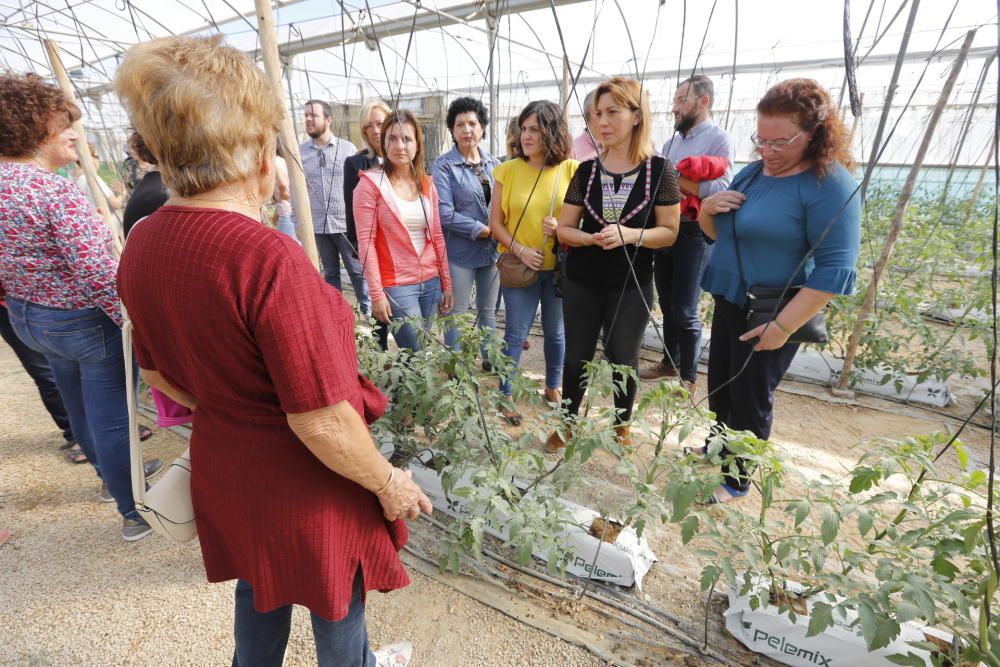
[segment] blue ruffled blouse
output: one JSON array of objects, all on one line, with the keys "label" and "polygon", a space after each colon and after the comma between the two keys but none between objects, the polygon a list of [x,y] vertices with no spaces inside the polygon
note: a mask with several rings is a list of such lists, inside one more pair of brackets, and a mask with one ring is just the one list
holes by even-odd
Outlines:
[{"label": "blue ruffled blouse", "polygon": [[[820,291],[835,294],[849,294],[853,292],[860,246],[860,197],[855,179],[846,168],[837,164],[821,179],[812,168],[791,176],[775,177],[765,175],[762,171],[751,177],[761,166],[756,162],[747,166],[735,176],[732,188],[744,193],[748,198],[737,211],[716,215],[715,220],[717,235],[714,250],[701,282],[702,289],[740,307],[745,304],[747,291],[751,286],[784,287],[792,276],[791,286],[801,285]],[[737,229],[744,276],[741,284],[733,236],[734,221]],[[797,268],[802,259],[814,245],[816,250],[801,268]]]}]

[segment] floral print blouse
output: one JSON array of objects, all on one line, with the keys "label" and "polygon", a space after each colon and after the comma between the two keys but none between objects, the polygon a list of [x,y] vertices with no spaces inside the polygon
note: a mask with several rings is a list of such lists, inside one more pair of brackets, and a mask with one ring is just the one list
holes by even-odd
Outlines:
[{"label": "floral print blouse", "polygon": [[112,234],[81,190],[71,181],[33,164],[0,162],[0,293],[6,292],[6,296],[57,309],[74,310],[98,307],[120,325],[122,321],[115,281],[118,263],[112,253]]}]

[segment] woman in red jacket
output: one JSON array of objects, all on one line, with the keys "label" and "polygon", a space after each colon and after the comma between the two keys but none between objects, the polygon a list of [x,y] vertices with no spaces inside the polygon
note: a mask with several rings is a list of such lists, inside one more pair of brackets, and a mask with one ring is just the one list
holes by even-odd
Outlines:
[{"label": "woman in red jacket", "polygon": [[399,348],[417,351],[420,347],[417,329],[406,320],[422,317],[424,329],[428,329],[436,307],[442,313],[449,312],[454,304],[445,244],[438,211],[438,195],[431,179],[424,171],[424,150],[422,129],[415,116],[406,109],[389,115],[384,122],[381,140],[384,159],[383,167],[364,172],[354,192],[353,208],[358,240],[358,251],[372,298],[372,315],[381,322],[404,321],[393,333]]}]

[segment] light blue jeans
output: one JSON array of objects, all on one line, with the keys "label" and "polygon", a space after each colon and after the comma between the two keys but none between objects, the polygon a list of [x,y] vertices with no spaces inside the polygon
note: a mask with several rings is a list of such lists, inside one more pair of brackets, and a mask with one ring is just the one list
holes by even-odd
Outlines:
[{"label": "light blue jeans", "polygon": [[[388,287],[384,289],[390,305],[393,321],[408,320],[415,318],[423,318],[422,329],[429,331],[439,302],[441,298],[440,279],[436,277],[418,284]],[[418,332],[411,322],[407,321],[392,333],[399,348],[418,352],[420,348]]]},{"label": "light blue jeans", "polygon": [[282,232],[292,237],[293,239],[298,240],[297,237],[295,225],[295,220],[294,216],[279,215],[277,226],[278,231]]},{"label": "light blue jeans", "polygon": [[[499,289],[498,271],[494,264],[475,268],[467,268],[451,263],[449,267],[454,297],[454,306],[449,315],[461,315],[468,311],[473,285],[476,291],[476,324],[489,337],[496,334],[496,305]],[[459,330],[457,326],[448,329],[445,334],[445,343],[449,348],[457,349],[458,344]],[[487,361],[486,350],[486,341],[485,337],[481,352],[483,360]]]},{"label": "light blue jeans", "polygon": [[[544,356],[546,369],[545,386],[550,389],[561,389],[565,344],[562,301],[555,293],[553,282],[553,270],[539,272],[537,281],[533,285],[522,288],[502,288],[506,318],[504,341],[504,352],[512,358],[517,366],[526,340],[540,303],[544,346]],[[511,395],[510,377],[500,383],[500,390],[507,396]]]},{"label": "light blue jeans", "polygon": [[80,446],[115,500],[119,513],[128,518],[138,517],[132,493],[124,357],[120,327],[100,309],[62,310],[16,299],[7,300],[12,327],[20,339],[30,348],[44,355],[51,367],[55,382],[67,411],[72,430]]}]

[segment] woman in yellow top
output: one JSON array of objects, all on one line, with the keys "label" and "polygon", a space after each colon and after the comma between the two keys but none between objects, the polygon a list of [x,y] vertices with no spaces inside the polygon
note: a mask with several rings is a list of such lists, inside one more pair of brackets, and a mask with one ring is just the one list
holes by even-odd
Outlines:
[{"label": "woman in yellow top", "polygon": [[[501,288],[506,307],[504,342],[505,353],[517,364],[540,303],[541,309],[546,370],[545,397],[549,402],[561,403],[561,377],[565,349],[562,304],[555,291],[553,282],[555,235],[557,221],[567,189],[579,163],[571,158],[571,140],[560,108],[550,101],[535,101],[528,104],[519,115],[519,155],[494,169],[495,182],[490,214],[491,232],[500,245],[500,252],[514,256],[520,263],[537,272],[537,278],[531,285],[515,287],[506,285],[501,271]],[[521,414],[504,406],[501,410],[505,418],[516,426],[521,422]],[[508,398],[511,394],[510,378],[503,378],[500,389]]]}]

